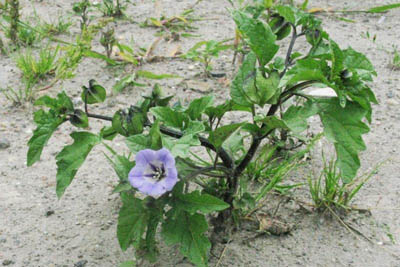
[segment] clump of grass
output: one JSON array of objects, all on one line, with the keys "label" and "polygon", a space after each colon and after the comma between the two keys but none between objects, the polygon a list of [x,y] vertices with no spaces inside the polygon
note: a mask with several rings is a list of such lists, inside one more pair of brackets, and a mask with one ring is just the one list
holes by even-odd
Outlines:
[{"label": "clump of grass", "polygon": [[57,21],[53,21],[47,22],[45,21],[41,22],[39,21],[38,25],[40,32],[47,36],[65,34],[63,33],[68,33],[69,29],[72,25],[72,23],[70,19],[66,19],[65,17],[61,16],[59,16]]},{"label": "clump of grass", "polygon": [[340,172],[334,159],[327,161],[323,155],[324,166],[318,178],[311,176],[308,179],[308,184],[313,203],[318,211],[323,211],[327,209],[332,210],[351,210],[350,203],[359,191],[377,170],[378,166],[372,171],[354,179],[350,183],[345,183],[342,175]]},{"label": "clump of grass", "polygon": [[22,79],[26,86],[26,88],[31,88],[41,79],[45,78],[45,76],[53,74],[57,66],[57,57],[59,49],[58,45],[55,50],[47,46],[39,50],[38,57],[34,56],[34,55],[30,49],[28,49],[23,53],[19,54],[15,59],[17,66],[22,72]]}]

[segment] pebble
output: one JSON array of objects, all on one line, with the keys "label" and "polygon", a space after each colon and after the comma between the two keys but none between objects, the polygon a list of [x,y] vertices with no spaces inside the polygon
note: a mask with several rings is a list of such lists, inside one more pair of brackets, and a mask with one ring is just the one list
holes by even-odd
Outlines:
[{"label": "pebble", "polygon": [[391,106],[395,106],[399,104],[398,103],[397,101],[393,99],[389,99],[387,102],[387,104]]},{"label": "pebble", "polygon": [[86,260],[82,260],[74,264],[74,267],[83,267],[89,262]]},{"label": "pebble", "polygon": [[56,211],[50,209],[46,211],[45,216],[48,217],[54,214],[55,212]]},{"label": "pebble", "polygon": [[75,97],[75,99],[74,97],[72,101],[74,105],[74,106],[78,106],[83,104],[83,102],[81,98],[79,97]]},{"label": "pebble", "polygon": [[7,266],[15,263],[11,260],[4,260],[2,263],[3,266]]},{"label": "pebble", "polygon": [[390,91],[385,95],[389,98],[393,98],[394,96],[394,95],[393,91]]},{"label": "pebble", "polygon": [[0,141],[0,149],[6,149],[10,147],[10,143],[7,139],[3,138],[1,138]]}]

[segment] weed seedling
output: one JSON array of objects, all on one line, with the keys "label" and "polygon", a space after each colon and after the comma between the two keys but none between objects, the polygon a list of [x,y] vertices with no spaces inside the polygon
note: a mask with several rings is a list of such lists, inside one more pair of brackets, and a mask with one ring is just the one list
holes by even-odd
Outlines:
[{"label": "weed seedling", "polygon": [[335,160],[331,160],[327,161],[322,155],[324,163],[323,168],[318,178],[309,177],[308,182],[310,193],[317,210],[322,211],[326,209],[347,210],[352,208],[348,205],[351,201],[368,180],[370,179],[372,175],[376,173],[377,167],[371,172],[361,177],[358,177],[347,183],[346,182],[338,168]]},{"label": "weed seedling", "polygon": [[42,48],[39,52],[38,57],[35,57],[30,49],[27,49],[25,53],[22,53],[17,56],[15,60],[18,68],[22,71],[23,78],[22,79],[26,86],[26,88],[31,88],[41,79],[48,75],[54,74],[56,67],[56,59],[59,51],[59,47],[53,50],[49,46]]},{"label": "weed seedling", "polygon": [[122,4],[120,0],[115,0],[117,1],[111,0],[104,0],[99,3],[94,5],[94,7],[98,9],[101,13],[102,11],[103,16],[114,17],[122,17],[123,15],[123,11],[127,8],[127,4],[131,2],[129,0],[125,0],[123,4]]},{"label": "weed seedling", "polygon": [[116,43],[116,40],[114,34],[115,31],[114,28],[109,27],[111,28],[109,28],[102,32],[100,40],[100,43],[105,49],[107,57],[110,58],[112,51],[113,48]]},{"label": "weed seedling", "polygon": [[203,67],[204,73],[207,78],[211,76],[210,72],[212,69],[211,62],[213,58],[218,57],[219,53],[232,47],[229,45],[225,45],[226,41],[219,42],[214,40],[209,41],[203,41],[199,42],[192,47],[187,53],[181,56],[183,58],[192,60],[201,63]]},{"label": "weed seedling", "polygon": [[81,19],[80,24],[81,31],[82,31],[87,28],[90,22],[89,13],[91,5],[92,4],[88,1],[90,0],[83,0],[80,2],[74,3],[73,8],[74,13],[79,16],[80,16]]}]

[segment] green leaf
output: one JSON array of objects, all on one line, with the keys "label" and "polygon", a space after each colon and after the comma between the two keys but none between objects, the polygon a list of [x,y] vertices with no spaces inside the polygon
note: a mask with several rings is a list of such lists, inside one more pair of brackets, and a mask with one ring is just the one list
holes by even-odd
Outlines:
[{"label": "green leaf", "polygon": [[230,95],[233,101],[238,104],[244,106],[248,107],[252,107],[254,102],[253,101],[255,97],[255,93],[254,82],[256,74],[256,66],[255,68],[256,60],[256,55],[253,53],[249,53],[246,57],[242,65],[236,75],[232,83],[230,91]]},{"label": "green leaf", "polygon": [[203,122],[199,121],[190,121],[187,127],[184,131],[185,136],[186,135],[190,134],[195,135],[204,131],[205,130],[205,126],[204,126]]},{"label": "green leaf", "polygon": [[121,267],[135,267],[137,266],[135,261],[126,261],[122,263],[118,266]]},{"label": "green leaf", "polygon": [[251,18],[244,13],[240,11],[233,11],[233,18],[239,30],[244,36],[245,40],[249,45],[251,49],[257,56],[260,65],[265,66],[275,55],[279,49],[279,46],[275,44],[276,37],[273,33],[270,27],[265,23],[260,20],[255,19]]},{"label": "green leaf", "polygon": [[380,6],[375,7],[368,10],[366,11],[369,13],[380,13],[385,12],[391,9],[398,8],[400,7],[400,3],[396,3],[398,4],[392,4]]},{"label": "green leaf", "polygon": [[56,116],[53,111],[46,112],[42,110],[34,112],[34,120],[37,126],[33,133],[33,135],[28,142],[29,149],[27,155],[27,165],[31,166],[39,160],[44,147],[45,146],[55,130],[65,121],[65,118],[61,118]]},{"label": "green leaf", "polygon": [[272,72],[269,76],[268,78],[264,78],[261,74],[259,71],[257,74],[256,83],[256,87],[258,92],[259,98],[258,103],[260,107],[262,107],[267,103],[272,104],[276,104],[277,100],[277,98],[273,96],[277,95],[280,78],[278,72]]},{"label": "green leaf", "polygon": [[152,126],[149,132],[149,134],[151,142],[150,148],[154,150],[158,150],[162,148],[162,137],[160,131],[159,120],[156,120]]},{"label": "green leaf", "polygon": [[119,193],[129,191],[133,189],[133,187],[129,184],[131,183],[125,182],[121,182],[113,189],[112,193]]},{"label": "green leaf", "polygon": [[298,134],[299,134],[306,130],[308,125],[307,120],[308,118],[317,114],[318,110],[317,106],[313,105],[311,101],[309,101],[304,104],[304,106],[290,106],[284,114],[283,113],[282,119],[287,126],[293,133]]},{"label": "green leaf", "polygon": [[180,76],[172,74],[156,74],[149,71],[146,71],[140,70],[136,72],[136,75],[139,77],[143,77],[149,79],[154,79],[159,80],[163,79],[176,78],[180,78]]},{"label": "green leaf", "polygon": [[100,142],[99,136],[86,132],[75,132],[70,135],[74,139],[74,143],[70,145],[64,147],[60,153],[56,156],[57,164],[57,181],[56,192],[59,199],[63,194],[72,181],[81,165],[82,165],[92,148]]},{"label": "green leaf", "polygon": [[116,130],[111,126],[106,126],[101,129],[100,134],[101,138],[105,140],[109,140],[110,141],[114,139],[114,138],[117,134]]},{"label": "green leaf", "polygon": [[267,117],[258,118],[254,119],[258,122],[262,122],[266,125],[262,128],[263,133],[266,133],[272,130],[277,129],[289,129],[289,127],[287,126],[285,121],[280,119],[275,116],[265,116]]},{"label": "green leaf", "polygon": [[377,74],[372,64],[365,55],[358,52],[352,49],[353,48],[349,48],[345,50],[343,50],[344,58],[344,65],[347,69],[355,71],[361,78],[362,79],[368,81],[372,81],[372,75],[376,76]]},{"label": "green leaf", "polygon": [[326,62],[313,59],[305,59],[296,61],[296,65],[289,70],[282,78],[279,87],[283,87],[289,84],[294,84],[301,81],[311,81],[309,80],[319,81],[327,85],[331,84],[327,80],[329,69]]},{"label": "green leaf", "polygon": [[106,92],[105,88],[97,84],[96,85],[94,80],[90,80],[89,83],[89,88],[83,86],[83,91],[81,95],[81,98],[84,103],[87,96],[87,103],[90,104],[101,103],[105,101],[106,97]]},{"label": "green leaf", "polygon": [[105,144],[104,144],[108,150],[112,153],[113,157],[112,159],[105,154],[106,157],[109,162],[113,168],[120,180],[121,181],[128,181],[128,175],[131,169],[135,166],[135,162],[130,160],[126,157],[122,155],[118,155],[111,147]]},{"label": "green leaf", "polygon": [[[41,97],[35,101],[34,105],[37,106],[45,106],[50,108],[53,109],[58,112],[62,111],[63,108],[67,111],[73,111],[74,108],[71,99],[67,96],[65,92],[63,91],[57,95],[57,98],[52,98],[46,95]],[[66,112],[61,112],[64,113]]]},{"label": "green leaf", "polygon": [[113,65],[114,66],[119,64],[118,62],[104,55],[94,51],[88,50],[84,50],[83,52],[84,56],[93,58],[100,59],[106,61],[109,65]]},{"label": "green leaf", "polygon": [[275,8],[279,15],[283,17],[286,21],[291,23],[294,25],[296,25],[296,19],[295,14],[292,7],[285,5],[281,5],[279,6],[275,6]]},{"label": "green leaf", "polygon": [[86,113],[79,109],[75,109],[73,115],[70,115],[70,119],[68,120],[72,123],[71,124],[79,128],[86,128],[89,126],[88,117],[86,114]]},{"label": "green leaf", "polygon": [[167,148],[171,152],[174,157],[178,157],[185,158],[189,157],[190,148],[194,146],[198,146],[201,144],[200,143],[199,139],[191,134],[189,134],[177,139],[175,139],[167,137],[163,137],[162,140],[163,147]]},{"label": "green leaf", "polygon": [[179,207],[188,212],[193,214],[199,211],[206,214],[216,211],[221,211],[225,209],[229,208],[229,204],[228,204],[221,200],[211,195],[204,193],[200,194],[200,192],[196,190],[188,194],[184,194],[178,195],[177,199]]},{"label": "green leaf", "polygon": [[143,84],[142,84],[135,81],[136,77],[136,75],[134,72],[133,74],[129,74],[124,77],[113,86],[112,91],[118,93],[122,91],[122,90],[129,86],[134,86],[143,87],[147,85]]},{"label": "green leaf", "polygon": [[139,199],[135,198],[131,195],[124,192],[121,196],[123,205],[119,212],[118,222],[117,229],[117,235],[118,239],[121,249],[125,251],[132,243],[136,247],[138,247],[145,231],[148,220],[148,214],[143,205],[143,201]]},{"label": "green leaf", "polygon": [[163,224],[161,233],[164,240],[167,245],[171,245],[180,244],[180,252],[185,256],[189,258],[189,260],[197,266],[207,266],[208,259],[207,255],[212,245],[204,234],[208,230],[208,225],[204,215],[198,214],[194,214],[192,215],[186,212],[182,211],[177,214],[172,210],[167,213],[167,219]]},{"label": "green leaf", "polygon": [[141,150],[149,148],[151,145],[151,140],[149,136],[146,136],[142,134],[137,134],[139,135],[133,135],[126,138],[126,143],[131,152],[135,154]]},{"label": "green leaf", "polygon": [[223,126],[218,128],[209,134],[209,141],[217,148],[221,147],[225,140],[233,133],[244,124],[242,123],[235,123],[237,124],[232,124]]},{"label": "green leaf", "polygon": [[366,115],[367,111],[358,104],[354,102],[348,101],[345,107],[341,107],[337,98],[318,100],[319,114],[324,127],[324,131],[326,138],[334,144],[336,149],[338,166],[342,173],[343,178],[346,183],[350,182],[355,177],[360,165],[360,161],[358,155],[359,152],[366,149],[365,143],[362,139],[362,135],[369,132],[368,126],[361,121]]},{"label": "green leaf", "polygon": [[329,44],[331,56],[332,65],[331,68],[331,79],[333,79],[340,74],[343,69],[344,56],[343,53],[338,45],[334,41],[330,40],[329,39]]},{"label": "green leaf", "polygon": [[199,120],[201,119],[201,115],[208,107],[212,105],[213,101],[213,96],[209,95],[211,96],[207,96],[193,100],[190,104],[188,108],[185,112],[186,113],[187,113],[192,120]]},{"label": "green leaf", "polygon": [[169,107],[154,107],[150,109],[150,112],[158,119],[167,126],[176,127],[174,128],[182,129],[186,128],[186,126],[189,120],[189,116],[187,114],[180,112],[174,110]]}]

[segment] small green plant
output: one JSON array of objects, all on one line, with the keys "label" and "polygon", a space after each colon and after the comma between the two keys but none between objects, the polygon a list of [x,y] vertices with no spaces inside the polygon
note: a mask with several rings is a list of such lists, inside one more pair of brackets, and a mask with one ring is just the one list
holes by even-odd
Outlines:
[{"label": "small green plant", "polygon": [[40,22],[40,20],[38,24],[41,32],[47,36],[65,34],[63,33],[68,33],[69,29],[72,25],[72,24],[71,20],[66,18],[62,16],[58,16],[58,19],[55,21],[45,22],[47,21]]},{"label": "small green plant", "polygon": [[397,46],[393,46],[393,50],[392,54],[393,56],[392,60],[391,65],[394,70],[400,70],[400,54],[397,48]]},{"label": "small green plant", "polygon": [[73,12],[81,18],[80,25],[81,31],[84,31],[89,26],[90,20],[89,13],[91,9],[92,4],[88,1],[90,0],[82,0],[82,1],[74,3],[73,6]]},{"label": "small green plant", "polygon": [[99,3],[94,5],[95,9],[96,7],[101,13],[102,11],[103,16],[114,17],[119,17],[123,16],[123,11],[127,8],[127,4],[131,2],[128,0],[126,0],[122,1],[125,2],[121,4],[122,0],[115,0],[117,1],[111,0],[103,0]]},{"label": "small green plant", "polygon": [[53,75],[57,66],[57,58],[59,47],[52,49],[48,46],[40,49],[37,57],[33,54],[32,50],[28,49],[25,52],[18,55],[15,60],[18,68],[22,71],[23,78],[22,79],[27,89],[28,88],[32,88],[39,80],[44,78],[48,75]]},{"label": "small green plant", "polygon": [[154,27],[160,30],[157,35],[162,35],[168,40],[177,40],[181,37],[195,37],[197,36],[189,33],[189,32],[197,29],[192,25],[194,21],[199,20],[193,16],[194,9],[186,9],[181,14],[174,16],[168,17],[162,16],[158,18],[151,17],[146,19],[140,26],[145,27]]},{"label": "small green plant", "polygon": [[107,57],[110,58],[111,56],[112,50],[114,46],[116,43],[116,41],[114,33],[115,32],[114,28],[110,27],[111,28],[108,28],[101,33],[100,43],[105,49]]},{"label": "small green plant", "polygon": [[203,68],[205,76],[209,77],[211,76],[210,72],[212,68],[211,62],[213,58],[218,57],[220,52],[224,50],[230,49],[232,47],[229,45],[225,45],[226,41],[219,42],[214,40],[204,41],[199,42],[192,47],[187,53],[180,56],[183,58],[188,59],[202,63]]},{"label": "small green plant", "polygon": [[19,12],[19,1],[17,0],[7,0],[7,1],[9,5],[9,11],[10,25],[8,33],[9,33],[9,37],[12,43],[16,46],[18,46],[18,32]]},{"label": "small green plant", "polygon": [[323,168],[318,178],[310,176],[308,179],[308,184],[310,193],[315,206],[318,211],[323,211],[326,209],[347,210],[352,208],[349,205],[351,201],[368,180],[370,179],[372,175],[376,173],[377,167],[371,172],[365,175],[356,178],[346,183],[346,179],[342,175],[334,159],[328,160],[322,154],[323,162]]}]

